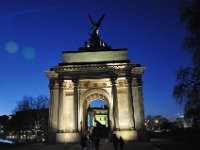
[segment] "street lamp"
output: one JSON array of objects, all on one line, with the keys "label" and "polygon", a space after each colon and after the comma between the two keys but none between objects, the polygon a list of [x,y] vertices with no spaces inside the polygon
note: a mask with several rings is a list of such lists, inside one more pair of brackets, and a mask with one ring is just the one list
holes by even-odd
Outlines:
[{"label": "street lamp", "polygon": [[160,129],[160,122],[157,118],[155,121],[156,125],[157,128]]}]

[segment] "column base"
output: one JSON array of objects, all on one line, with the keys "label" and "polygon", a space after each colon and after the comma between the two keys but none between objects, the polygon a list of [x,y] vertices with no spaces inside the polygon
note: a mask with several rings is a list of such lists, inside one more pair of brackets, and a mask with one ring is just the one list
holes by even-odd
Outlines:
[{"label": "column base", "polygon": [[75,133],[79,132],[77,128],[76,130],[73,130],[73,133]]},{"label": "column base", "polygon": [[81,136],[79,132],[77,133],[78,132],[74,133],[56,133],[56,143],[76,143],[80,142],[81,137],[79,136]]},{"label": "column base", "polygon": [[54,132],[50,132],[49,131],[48,136],[47,142],[50,143],[55,143],[56,139],[56,133]]},{"label": "column base", "polygon": [[123,130],[121,131],[113,131],[113,134],[117,134],[116,135],[119,139],[120,135],[124,140],[125,141],[134,141],[138,140],[138,135],[137,130]]},{"label": "column base", "polygon": [[63,130],[57,130],[57,133],[63,133]]}]

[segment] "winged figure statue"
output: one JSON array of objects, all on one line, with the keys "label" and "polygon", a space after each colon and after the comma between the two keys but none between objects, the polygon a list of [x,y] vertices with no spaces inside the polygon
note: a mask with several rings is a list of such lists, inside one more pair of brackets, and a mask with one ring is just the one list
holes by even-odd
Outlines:
[{"label": "winged figure statue", "polygon": [[98,35],[99,28],[103,19],[104,19],[105,15],[103,14],[97,23],[95,23],[90,15],[88,15],[89,18],[92,24],[93,28],[93,33],[96,33]]}]

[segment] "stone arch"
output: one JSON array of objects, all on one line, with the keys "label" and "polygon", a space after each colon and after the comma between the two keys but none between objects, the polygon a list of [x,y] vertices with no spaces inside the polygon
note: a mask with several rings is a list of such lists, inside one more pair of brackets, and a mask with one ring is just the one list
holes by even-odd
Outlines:
[{"label": "stone arch", "polygon": [[82,116],[81,114],[81,119],[83,122],[83,128],[84,130],[86,126],[85,125],[87,110],[89,106],[90,103],[95,100],[99,99],[105,101],[108,105],[109,110],[111,106],[109,105],[111,105],[110,100],[110,95],[106,90],[102,89],[90,89],[88,90],[84,93],[83,94],[81,97],[81,112]]},{"label": "stone arch", "polygon": [[90,89],[88,90],[84,93],[82,94],[81,99],[82,104],[87,100],[89,100],[93,98],[100,99],[105,98],[102,100],[106,100],[104,101],[109,102],[110,95],[106,90],[102,89]]}]

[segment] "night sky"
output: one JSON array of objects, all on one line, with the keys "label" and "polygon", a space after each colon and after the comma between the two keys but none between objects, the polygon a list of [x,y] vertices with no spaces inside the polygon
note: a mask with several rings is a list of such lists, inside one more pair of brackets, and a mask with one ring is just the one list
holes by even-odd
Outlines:
[{"label": "night sky", "polygon": [[187,53],[181,51],[183,41],[186,34],[185,27],[180,21],[180,12],[181,0],[0,0],[0,100],[0,115],[11,114],[16,105],[16,101],[20,100],[25,95],[29,95],[35,97],[41,94],[45,95],[49,95],[48,84],[48,79],[43,72],[61,63],[61,57],[62,51],[69,51],[78,50],[89,37],[88,33],[92,33],[91,24],[88,18],[89,13],[96,22],[102,14],[106,15],[100,27],[100,35],[102,40],[115,49],[124,48],[128,49],[129,58],[132,62],[139,63],[147,68],[143,78],[144,84],[143,88],[144,96],[145,115],[155,115],[159,114],[171,120],[175,119],[177,113],[181,113],[181,107],[177,105],[172,96],[173,88],[175,84],[175,72],[179,67],[191,64],[191,56]]}]

